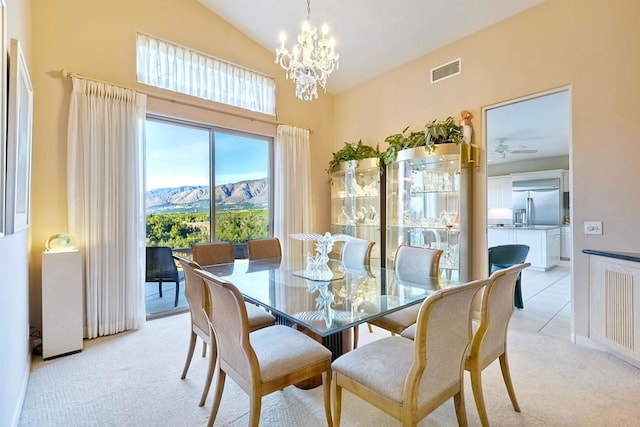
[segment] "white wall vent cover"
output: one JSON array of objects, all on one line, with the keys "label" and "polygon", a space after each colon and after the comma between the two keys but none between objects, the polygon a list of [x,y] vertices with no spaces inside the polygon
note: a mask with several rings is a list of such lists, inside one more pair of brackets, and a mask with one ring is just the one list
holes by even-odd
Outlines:
[{"label": "white wall vent cover", "polygon": [[431,82],[432,84],[437,82],[457,75],[461,73],[461,58],[458,59],[432,69],[431,70]]}]

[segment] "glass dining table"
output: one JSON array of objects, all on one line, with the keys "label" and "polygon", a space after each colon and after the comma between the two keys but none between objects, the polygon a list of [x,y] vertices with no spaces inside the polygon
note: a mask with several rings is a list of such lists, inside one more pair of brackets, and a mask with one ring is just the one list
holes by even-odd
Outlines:
[{"label": "glass dining table", "polygon": [[234,284],[248,301],[265,308],[275,316],[277,323],[298,328],[322,342],[333,354],[334,359],[352,348],[346,338],[354,326],[421,302],[436,290],[459,284],[459,282],[440,278],[427,278],[421,283],[400,281],[393,270],[383,268],[375,264],[357,269],[344,269],[339,261],[329,260],[328,265],[332,273],[331,280],[313,280],[306,277],[304,259],[276,258],[250,261],[239,258],[232,264],[202,266],[203,269]]}]

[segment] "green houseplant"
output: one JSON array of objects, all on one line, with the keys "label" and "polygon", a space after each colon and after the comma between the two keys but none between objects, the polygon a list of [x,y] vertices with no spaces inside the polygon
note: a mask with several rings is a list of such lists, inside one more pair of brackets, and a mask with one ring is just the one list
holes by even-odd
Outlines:
[{"label": "green houseplant", "polygon": [[416,131],[409,131],[409,127],[405,128],[401,133],[388,136],[385,141],[389,146],[382,155],[383,162],[388,165],[394,162],[399,151],[406,149],[424,146],[426,150],[430,152],[435,151],[435,145],[445,143],[454,143],[459,144],[464,141],[463,133],[461,127],[455,123],[453,117],[449,117],[444,120],[433,120],[425,125],[424,130]]},{"label": "green houseplant", "polygon": [[363,144],[361,139],[356,143],[351,143],[345,142],[343,147],[336,152],[332,153],[332,157],[327,170],[328,173],[332,172],[341,162],[356,160],[361,160],[371,158],[380,158],[381,154],[377,145],[376,148]]}]

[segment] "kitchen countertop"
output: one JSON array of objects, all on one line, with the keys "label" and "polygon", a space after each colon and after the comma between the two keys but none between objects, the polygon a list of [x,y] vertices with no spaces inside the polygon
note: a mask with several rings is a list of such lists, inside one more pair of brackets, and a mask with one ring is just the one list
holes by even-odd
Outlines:
[{"label": "kitchen countertop", "polygon": [[523,226],[515,226],[510,224],[501,226],[493,224],[494,225],[488,225],[489,228],[496,229],[510,229],[533,230],[547,230],[562,227],[559,225],[545,225]]},{"label": "kitchen countertop", "polygon": [[640,262],[640,253],[635,252],[621,251],[607,251],[591,249],[583,249],[582,252],[586,254],[626,260],[627,261]]}]

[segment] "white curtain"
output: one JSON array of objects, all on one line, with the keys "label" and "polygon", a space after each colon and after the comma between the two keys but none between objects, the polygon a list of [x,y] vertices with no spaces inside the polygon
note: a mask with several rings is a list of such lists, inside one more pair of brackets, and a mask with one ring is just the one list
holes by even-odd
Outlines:
[{"label": "white curtain", "polygon": [[137,78],[139,82],[158,87],[238,107],[275,116],[275,79],[271,78],[217,58],[211,57],[184,47],[138,33],[137,38]]},{"label": "white curtain", "polygon": [[142,153],[146,107],[146,95],[106,84],[74,77],[69,111],[67,153],[68,207],[69,231],[76,236],[84,253],[85,267],[85,310],[84,337],[92,338],[141,327],[145,321],[144,292],[145,250],[144,246],[145,226],[143,202]]},{"label": "white curtain", "polygon": [[278,125],[274,151],[274,236],[280,239],[282,246],[283,256],[287,257],[301,255],[303,251],[303,242],[289,238],[290,233],[304,233],[311,232],[311,171],[309,130],[283,125]]}]

